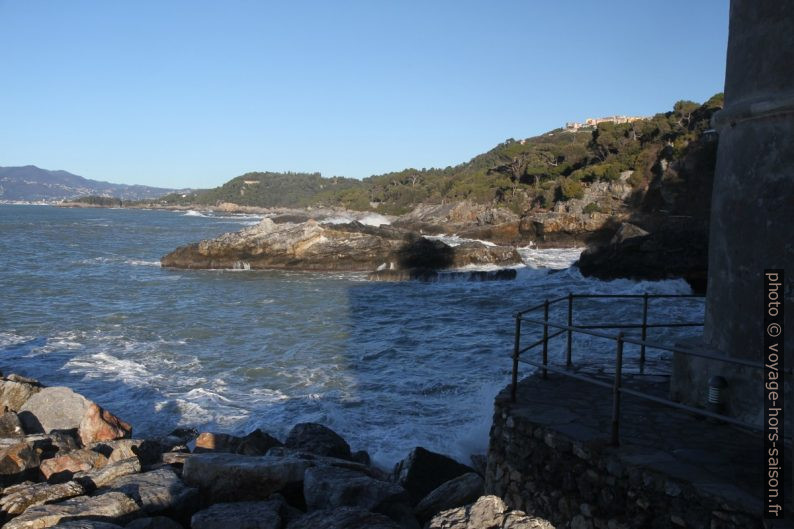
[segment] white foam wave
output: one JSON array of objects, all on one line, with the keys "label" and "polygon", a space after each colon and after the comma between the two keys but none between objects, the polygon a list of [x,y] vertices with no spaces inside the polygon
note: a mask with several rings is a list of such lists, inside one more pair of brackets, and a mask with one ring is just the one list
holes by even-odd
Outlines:
[{"label": "white foam wave", "polygon": [[344,224],[356,221],[366,225],[373,226],[389,225],[392,222],[386,217],[376,213],[370,213],[363,215],[341,215],[327,218],[322,220],[320,224]]},{"label": "white foam wave", "polygon": [[517,248],[519,254],[527,265],[532,268],[560,270],[568,268],[577,261],[584,248],[580,247],[568,248],[555,248],[539,249],[530,244],[529,246]]},{"label": "white foam wave", "polygon": [[187,210],[183,215],[183,216],[202,217],[206,217],[207,215],[195,210]]},{"label": "white foam wave", "polygon": [[474,242],[480,243],[486,246],[497,246],[496,244],[490,241],[476,239],[462,238],[455,234],[451,235],[424,235],[423,238],[431,240],[438,240],[452,247],[455,247],[465,243]]}]

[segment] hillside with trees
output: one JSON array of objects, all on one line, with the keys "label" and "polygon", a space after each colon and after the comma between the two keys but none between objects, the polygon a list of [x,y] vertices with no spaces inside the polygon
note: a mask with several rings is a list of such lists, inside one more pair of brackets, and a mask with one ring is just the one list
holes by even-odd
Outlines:
[{"label": "hillside with trees", "polygon": [[161,204],[214,205],[225,202],[248,206],[271,207],[340,206],[355,210],[371,210],[389,214],[403,214],[420,204],[441,204],[465,200],[508,209],[519,215],[551,209],[558,203],[583,197],[588,186],[596,182],[626,181],[637,191],[632,196],[632,206],[642,209],[670,208],[670,197],[675,195],[679,208],[689,198],[701,204],[703,197],[685,197],[693,187],[692,177],[705,182],[701,194],[709,194],[717,142],[703,141],[709,133],[711,115],[722,107],[723,94],[717,94],[702,105],[691,101],[679,101],[668,111],[646,119],[623,124],[601,123],[587,130],[573,131],[558,129],[520,141],[509,139],[485,153],[455,167],[404,170],[370,177],[360,180],[340,177],[324,178],[318,173],[246,173],[217,188],[185,195],[173,194],[158,199]]}]

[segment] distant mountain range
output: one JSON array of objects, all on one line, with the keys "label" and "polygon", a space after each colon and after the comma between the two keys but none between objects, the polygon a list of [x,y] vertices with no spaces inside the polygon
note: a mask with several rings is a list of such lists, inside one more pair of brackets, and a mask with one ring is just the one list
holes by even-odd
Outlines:
[{"label": "distant mountain range", "polygon": [[31,165],[19,167],[0,167],[0,201],[51,201],[76,198],[91,195],[109,197],[115,197],[125,200],[138,200],[155,198],[169,193],[173,193],[178,190],[137,185],[116,184],[107,182],[88,179],[62,170],[50,171]]}]

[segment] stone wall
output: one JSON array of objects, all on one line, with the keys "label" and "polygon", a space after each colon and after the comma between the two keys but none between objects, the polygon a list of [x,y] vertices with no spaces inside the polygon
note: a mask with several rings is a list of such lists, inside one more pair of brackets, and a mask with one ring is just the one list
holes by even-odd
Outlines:
[{"label": "stone wall", "polygon": [[649,469],[646,458],[638,458],[634,465],[624,449],[617,449],[604,442],[581,443],[549,427],[540,425],[525,413],[518,413],[503,391],[496,400],[486,472],[486,493],[503,497],[509,507],[549,519],[558,529],[699,528],[719,529],[724,528],[748,529],[761,528],[760,510],[750,510],[729,505],[723,497],[710,496],[704,487],[669,478],[664,473]]}]

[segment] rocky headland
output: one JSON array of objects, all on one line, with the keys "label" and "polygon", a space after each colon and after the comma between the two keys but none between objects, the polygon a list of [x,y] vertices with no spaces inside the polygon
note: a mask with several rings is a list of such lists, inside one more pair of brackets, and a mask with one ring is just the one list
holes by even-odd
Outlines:
[{"label": "rocky headland", "polygon": [[65,387],[45,387],[34,380],[13,374],[0,378],[0,519],[8,529],[70,528],[75,529],[215,529],[233,527],[248,529],[356,529],[361,528],[404,529],[554,529],[548,521],[517,511],[510,511],[498,496],[484,496],[484,456],[473,456],[471,467],[446,456],[416,447],[390,471],[372,465],[366,451],[354,451],[342,437],[319,423],[296,424],[283,441],[259,430],[240,436],[182,428],[158,439],[134,438],[133,427],[95,403]]},{"label": "rocky headland", "polygon": [[[322,224],[313,219],[298,223],[291,222],[277,223],[269,217],[258,224],[240,231],[181,247],[163,257],[160,264],[165,267],[196,269],[282,269],[324,271],[360,271],[373,272],[373,278],[381,280],[412,278],[436,278],[439,270],[456,269],[472,266],[486,266],[507,267],[522,264],[521,258],[514,247],[472,242],[452,246],[438,240],[425,238],[403,228],[385,225],[373,226],[355,222],[340,224]],[[486,275],[473,275],[472,278],[489,279]]]}]

